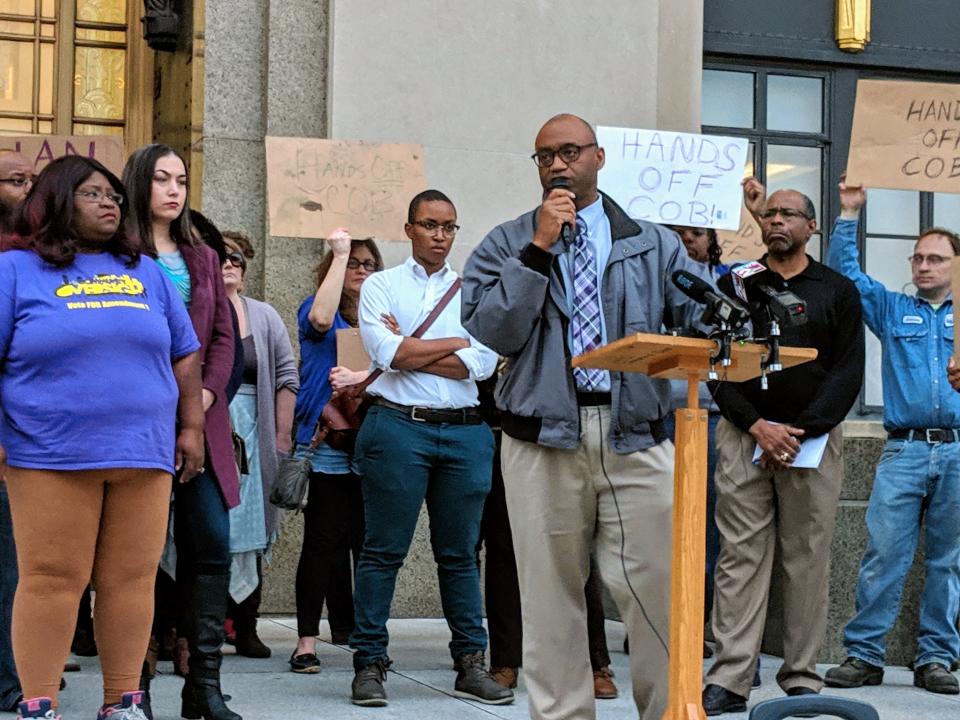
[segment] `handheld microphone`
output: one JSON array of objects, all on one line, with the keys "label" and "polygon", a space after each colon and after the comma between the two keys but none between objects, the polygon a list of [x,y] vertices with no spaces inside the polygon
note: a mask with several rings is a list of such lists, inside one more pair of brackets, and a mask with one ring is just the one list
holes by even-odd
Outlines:
[{"label": "handheld microphone", "polygon": [[[561,177],[555,177],[549,183],[544,193],[544,197],[549,194],[551,190],[559,188],[569,190],[571,186],[569,178]],[[569,247],[573,240],[573,231],[570,222],[565,222],[562,226],[560,237],[560,241],[563,243],[564,247]]]},{"label": "handheld microphone", "polygon": [[743,326],[750,318],[748,309],[736,300],[717,293],[712,286],[701,278],[686,270],[681,269],[674,271],[671,277],[674,285],[686,295],[695,301],[707,307],[703,317],[703,323],[713,325],[725,324],[732,329],[737,329]]}]

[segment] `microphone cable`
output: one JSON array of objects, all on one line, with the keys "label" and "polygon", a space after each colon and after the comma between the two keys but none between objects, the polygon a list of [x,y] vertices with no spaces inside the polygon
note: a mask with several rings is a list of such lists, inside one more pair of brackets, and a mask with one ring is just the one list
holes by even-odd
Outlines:
[{"label": "microphone cable", "polygon": [[602,471],[611,491],[621,532],[620,557],[623,574],[626,584],[637,604],[646,623],[655,636],[669,661],[670,655],[668,646],[652,621],[644,605],[633,586],[628,574],[625,561],[625,530],[623,520],[614,486],[606,470],[604,455],[604,443],[605,435],[603,429],[602,415],[598,407],[598,420],[600,432],[600,458]]}]

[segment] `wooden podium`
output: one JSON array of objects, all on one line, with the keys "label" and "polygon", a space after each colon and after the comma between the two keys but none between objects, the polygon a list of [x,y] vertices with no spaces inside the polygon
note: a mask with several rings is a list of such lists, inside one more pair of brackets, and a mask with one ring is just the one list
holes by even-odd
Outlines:
[{"label": "wooden podium", "polygon": [[[654,378],[687,380],[687,407],[676,410],[676,451],[672,541],[671,617],[669,641],[669,699],[663,720],[706,720],[701,703],[705,553],[707,448],[708,431],[707,411],[698,407],[698,383],[708,378],[711,356],[718,352],[717,343],[712,340],[650,334],[635,334],[573,358],[572,366],[644,373]],[[767,346],[751,343],[733,343],[730,366],[715,368],[721,380],[740,382],[760,376],[762,363],[767,355]],[[780,347],[780,359],[783,369],[815,359],[818,351],[808,348]]]}]

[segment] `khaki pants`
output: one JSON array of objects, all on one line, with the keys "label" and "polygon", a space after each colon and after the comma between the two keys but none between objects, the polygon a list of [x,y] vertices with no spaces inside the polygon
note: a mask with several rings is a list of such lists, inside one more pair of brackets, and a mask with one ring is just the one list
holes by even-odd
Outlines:
[{"label": "khaki pants", "polygon": [[824,683],[814,669],[826,628],[830,549],[842,479],[842,432],[839,426],[831,430],[824,455],[818,469],[799,469],[776,472],[766,471],[751,462],[756,441],[724,418],[717,426],[716,518],[722,540],[716,571],[712,624],[717,645],[716,660],[704,680],[748,698],[765,624],[775,543],[780,545],[783,577],[784,603],[783,633],[784,661],[776,679],[783,690],[803,686],[819,691]]},{"label": "khaki pants", "polygon": [[615,455],[606,439],[610,423],[608,407],[581,407],[581,444],[576,450],[553,449],[503,436],[502,463],[508,510],[517,560],[524,632],[523,665],[531,717],[537,720],[593,720],[596,716],[589,652],[584,587],[589,574],[590,554],[593,545],[601,574],[624,619],[631,642],[631,672],[634,698],[642,720],[660,720],[667,703],[667,655],[663,644],[669,639],[669,608],[674,447],[668,440],[651,449],[627,455]]},{"label": "khaki pants", "polygon": [[124,692],[136,691],[153,618],[154,583],[167,527],[172,475],[155,469],[112,469],[62,472],[8,467],[6,473],[20,575],[13,611],[12,644],[25,698],[51,697],[56,705],[60,679],[71,644],[81,595],[92,578],[95,591],[94,627],[103,675],[104,704],[118,704]]}]

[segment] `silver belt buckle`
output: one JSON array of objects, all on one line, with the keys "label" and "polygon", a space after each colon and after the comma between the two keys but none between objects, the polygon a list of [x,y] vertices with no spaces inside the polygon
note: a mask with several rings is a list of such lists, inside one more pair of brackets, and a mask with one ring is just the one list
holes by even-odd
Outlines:
[{"label": "silver belt buckle", "polygon": [[943,442],[939,440],[933,440],[931,437],[931,430],[940,430],[938,429],[932,429],[929,428],[925,429],[926,441],[929,444],[935,444],[941,442]]},{"label": "silver belt buckle", "polygon": [[412,421],[418,422],[425,423],[426,419],[421,418],[417,417],[417,412],[420,408],[415,406],[410,409],[410,417]]}]

